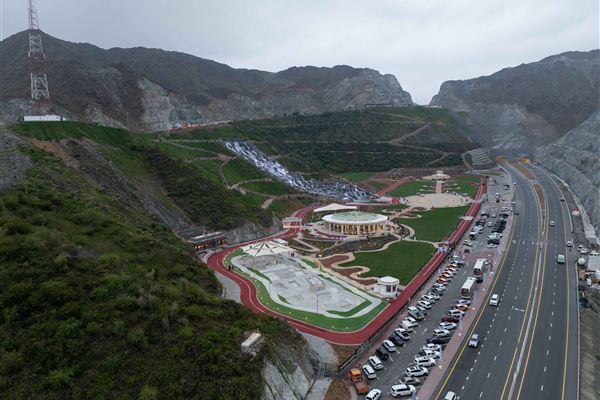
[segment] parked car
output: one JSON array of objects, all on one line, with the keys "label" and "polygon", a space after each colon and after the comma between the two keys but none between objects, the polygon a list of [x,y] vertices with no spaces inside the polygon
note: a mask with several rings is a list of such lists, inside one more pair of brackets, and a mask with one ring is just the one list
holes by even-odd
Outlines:
[{"label": "parked car", "polygon": [[405,346],[403,340],[394,334],[393,334],[388,337],[388,340],[392,342],[396,347],[396,348]]},{"label": "parked car", "polygon": [[429,372],[426,367],[414,366],[406,368],[405,373],[406,376],[414,377],[418,377],[427,376]]},{"label": "parked car", "polygon": [[397,328],[394,330],[394,334],[402,340],[404,341],[408,341],[410,338],[410,336],[407,331],[403,328]]},{"label": "parked car", "polygon": [[447,343],[449,339],[450,338],[441,338],[435,337],[431,337],[426,339],[426,343],[429,344],[438,344],[442,346],[445,346]]},{"label": "parked car", "polygon": [[379,370],[383,369],[383,365],[380,359],[376,356],[370,356],[368,360],[369,364],[376,370]]},{"label": "parked car", "polygon": [[449,310],[448,314],[449,316],[461,318],[464,317],[465,313],[465,312],[460,310],[454,309],[450,310]]},{"label": "parked car", "polygon": [[410,321],[414,328],[415,327],[419,325],[419,324],[417,320],[414,318],[409,316],[404,319]]},{"label": "parked car", "polygon": [[462,311],[468,311],[468,308],[469,306],[465,304],[459,304],[461,303],[454,305],[454,307],[452,308]]},{"label": "parked car", "polygon": [[418,356],[427,357],[433,358],[435,360],[439,359],[441,356],[441,352],[428,349],[426,350],[421,349],[418,353]]},{"label": "parked car", "polygon": [[416,389],[413,385],[399,384],[397,385],[393,385],[390,391],[390,393],[394,398],[399,397],[404,397],[411,396],[416,393]]},{"label": "parked car", "polygon": [[442,346],[438,344],[428,343],[430,344],[427,344],[422,347],[422,350],[431,350],[439,352],[443,351],[442,350]]},{"label": "parked car", "polygon": [[382,392],[378,389],[373,389],[366,395],[365,400],[379,400],[381,397]]},{"label": "parked car", "polygon": [[431,309],[432,305],[428,301],[422,300],[420,300],[417,304],[427,309]]},{"label": "parked car", "polygon": [[442,322],[449,322],[456,323],[460,322],[460,318],[455,316],[446,316],[442,317]]},{"label": "parked car", "polygon": [[375,354],[379,359],[385,361],[389,359],[389,354],[381,345],[380,347],[376,349]]},{"label": "parked car", "polygon": [[405,319],[401,321],[401,327],[408,332],[412,332],[414,331],[413,326],[411,322]]},{"label": "parked car", "polygon": [[435,330],[434,328],[433,334],[437,337],[446,337],[451,335],[451,333],[449,330],[445,329],[436,328]]},{"label": "parked car", "polygon": [[362,371],[365,377],[370,380],[378,378],[375,371],[371,365],[367,364],[366,364],[362,367]]},{"label": "parked car", "polygon": [[410,376],[406,376],[398,380],[398,383],[402,383],[411,385],[415,386],[419,386],[422,383],[420,379],[415,377]]},{"label": "parked car", "polygon": [[457,324],[456,323],[448,322],[441,322],[439,325],[440,329],[451,330],[453,330],[457,328]]},{"label": "parked car", "polygon": [[383,343],[383,347],[389,352],[397,352],[397,350],[393,342],[389,340],[384,340]]},{"label": "parked car", "polygon": [[414,360],[417,366],[420,366],[428,368],[432,367],[436,365],[436,363],[434,359],[430,357],[415,357]]},{"label": "parked car", "polygon": [[459,299],[458,301],[457,299],[457,304],[462,304],[467,305],[467,306],[471,304],[471,301],[467,299]]}]

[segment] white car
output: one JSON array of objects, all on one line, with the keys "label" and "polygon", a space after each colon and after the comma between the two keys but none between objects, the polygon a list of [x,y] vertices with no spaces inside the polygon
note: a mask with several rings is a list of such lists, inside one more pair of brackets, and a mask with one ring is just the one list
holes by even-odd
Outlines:
[{"label": "white car", "polygon": [[422,347],[422,350],[430,350],[438,352],[441,352],[442,350],[442,346],[438,344],[428,343]]},{"label": "white car", "polygon": [[420,366],[428,368],[436,365],[436,363],[434,359],[430,357],[415,357],[414,360],[417,366]]},{"label": "white car", "polygon": [[383,365],[380,359],[376,356],[370,356],[368,360],[369,364],[376,370],[379,370],[383,369]]},{"label": "white car", "polygon": [[445,329],[441,329],[437,328],[439,329],[434,329],[434,333],[433,334],[437,337],[441,338],[451,336],[451,332],[449,330]]},{"label": "white car", "polygon": [[492,227],[493,225],[493,221],[488,221],[487,224],[488,227]]},{"label": "white car", "polygon": [[404,397],[411,396],[416,393],[416,389],[413,385],[399,384],[397,385],[393,385],[390,391],[390,394],[394,397]]},{"label": "white car", "polygon": [[379,400],[381,397],[382,392],[378,389],[373,389],[366,395],[365,400]]},{"label": "white car", "polygon": [[414,318],[409,316],[404,319],[407,320],[413,325],[411,326],[415,327],[419,325],[419,324],[417,320]]},{"label": "white car", "polygon": [[410,336],[406,330],[402,328],[397,328],[394,330],[394,334],[402,340],[404,341],[408,341],[410,338]]},{"label": "white car", "polygon": [[551,220],[549,224],[552,228],[553,227],[556,225],[555,222],[556,221]]},{"label": "white car", "polygon": [[429,303],[432,303],[438,300],[439,299],[439,295],[438,297],[435,297],[431,294],[429,293],[425,295],[420,299],[423,301],[425,301]]},{"label": "white car", "polygon": [[426,296],[432,297],[434,300],[438,300],[442,297],[438,294],[433,292],[433,291],[429,291],[431,292],[428,292]]},{"label": "white car", "polygon": [[459,305],[471,305],[471,301],[467,299],[460,299],[458,300],[457,300],[456,304]]},{"label": "white car", "polygon": [[588,253],[588,249],[587,248],[583,248],[580,250],[580,254],[584,255]]},{"label": "white car", "polygon": [[445,396],[443,400],[455,400],[457,399],[457,395],[453,392],[452,391],[448,391]]},{"label": "white car", "polygon": [[598,251],[591,251],[590,254],[592,256],[597,256],[599,255]]},{"label": "white car", "polygon": [[415,377],[427,376],[429,372],[426,367],[415,366],[406,368],[405,373],[406,376]]},{"label": "white car", "polygon": [[397,350],[394,344],[394,343],[389,340],[384,340],[383,343],[384,348],[389,352],[396,352]]},{"label": "white car", "polygon": [[448,322],[443,322],[439,324],[440,329],[447,330],[453,330],[457,328],[457,324],[456,323]]},{"label": "white car", "polygon": [[499,295],[497,294],[492,294],[491,299],[490,297],[489,305],[492,306],[497,306],[499,303]]},{"label": "white car", "polygon": [[424,300],[420,300],[417,304],[425,308],[426,309],[431,309],[432,305],[428,301]]},{"label": "white car", "polygon": [[430,349],[422,349],[419,353],[419,355],[421,355],[425,357],[429,357],[434,359],[435,360],[439,359],[441,355],[441,352],[432,350]]},{"label": "white car", "polygon": [[465,314],[465,312],[460,310],[454,309],[448,311],[448,315],[454,317],[463,318]]},{"label": "white car", "polygon": [[567,247],[571,247],[573,246],[573,242],[571,241],[567,241],[566,245]]},{"label": "white car", "polygon": [[474,333],[471,337],[468,344],[469,346],[470,347],[477,348],[479,343],[479,335],[476,333]]}]

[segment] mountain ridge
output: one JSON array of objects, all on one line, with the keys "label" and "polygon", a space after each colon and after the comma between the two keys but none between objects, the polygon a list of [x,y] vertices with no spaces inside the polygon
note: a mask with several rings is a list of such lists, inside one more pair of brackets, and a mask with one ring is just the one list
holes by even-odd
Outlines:
[{"label": "mountain ridge", "polygon": [[[169,129],[179,123],[262,118],[295,113],[310,114],[361,107],[368,103],[391,103],[396,106],[413,105],[410,94],[404,90],[393,75],[383,75],[373,69],[352,67],[343,65],[331,67],[296,66],[277,72],[233,68],[227,65],[180,52],[140,47],[103,49],[91,44],[64,41],[44,33],[43,40],[47,57],[48,78],[55,111],[75,119],[120,127],[128,126],[140,130],[154,130]],[[27,32],[23,31],[1,41],[0,51],[6,67],[1,76],[0,82],[4,89],[0,97],[3,104],[2,120],[13,122],[29,108],[29,83],[27,69]]]}]

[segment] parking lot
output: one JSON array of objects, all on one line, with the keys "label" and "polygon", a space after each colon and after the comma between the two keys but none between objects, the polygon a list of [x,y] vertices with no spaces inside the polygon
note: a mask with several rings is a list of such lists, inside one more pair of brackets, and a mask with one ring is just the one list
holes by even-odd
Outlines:
[{"label": "parking lot", "polygon": [[[484,258],[490,261],[484,269],[483,283],[475,283],[475,291],[471,300],[473,304],[467,309],[465,319],[458,321],[456,330],[451,330],[452,334],[467,330],[463,324],[469,325],[476,312],[474,305],[482,299],[494,273],[494,269],[498,265],[506,241],[501,238],[499,247],[488,247],[488,236],[492,234],[492,230],[502,211],[502,207],[511,207],[512,189],[503,189],[504,178],[498,177],[498,184],[488,187],[488,202],[483,205],[482,210],[488,209],[490,215],[485,223],[481,232],[476,235],[474,239],[469,239],[468,234],[465,239],[472,242],[472,246],[464,246],[462,241],[453,254],[454,259],[464,261],[464,266],[456,268],[454,276],[448,279],[445,291],[440,295],[440,299],[431,304],[431,308],[426,310],[427,314],[418,324],[411,333],[408,341],[397,341],[404,345],[396,347],[396,351],[388,352],[389,356],[388,360],[382,360],[383,368],[375,371],[377,378],[368,380],[369,388],[382,390],[381,400],[393,398],[390,392],[393,385],[399,383],[400,379],[404,378],[406,369],[415,365],[415,358],[440,324],[442,318],[448,316],[448,311],[456,305],[461,299],[461,288],[467,279],[473,276],[473,267],[478,259]],[[374,354],[383,341],[394,334],[394,329],[402,326],[401,322],[408,314],[408,307],[400,315],[392,326],[388,328],[380,340],[373,346],[371,351],[365,353],[361,359],[361,366],[368,363],[368,358]],[[416,306],[421,297],[430,291],[438,278],[447,268],[451,262],[451,257],[446,261],[410,304],[410,306]],[[434,353],[428,353],[440,358],[434,361],[436,365],[428,368],[428,374],[432,374],[435,367],[441,369],[440,364],[447,365],[453,355],[453,350],[446,355],[444,350],[438,355]],[[428,376],[418,377],[421,382],[414,382],[418,392]],[[456,348],[462,337],[452,341],[452,349]],[[495,201],[495,193],[500,193],[499,202]],[[505,232],[510,232],[511,218],[509,217],[508,228]],[[436,372],[435,376],[441,376],[441,372]],[[493,221],[490,227],[487,221]]]}]

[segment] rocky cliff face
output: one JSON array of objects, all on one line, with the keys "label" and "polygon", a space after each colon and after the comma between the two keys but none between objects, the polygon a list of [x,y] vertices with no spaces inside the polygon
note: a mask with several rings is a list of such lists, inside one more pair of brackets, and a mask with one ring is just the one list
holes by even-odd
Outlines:
[{"label": "rocky cliff face", "polygon": [[[235,69],[223,64],[185,54],[154,49],[136,48],[126,49],[116,48],[105,50],[89,44],[67,42],[44,34],[43,39],[47,62],[48,76],[54,110],[68,116],[86,121],[141,130],[168,129],[179,123],[192,122],[205,122],[268,117],[294,113],[315,113],[359,107],[369,103],[390,103],[400,106],[412,104],[410,95],[404,91],[394,76],[381,74],[371,69],[336,66],[331,68],[295,67],[276,73],[255,70]],[[7,105],[16,99],[25,100],[29,99],[29,81],[27,58],[27,32],[21,32],[2,41],[0,49],[4,70],[0,78],[1,92],[0,102]],[[6,122],[14,122],[22,114],[19,107],[3,107],[1,118]]]},{"label": "rocky cliff face", "polygon": [[431,104],[444,107],[456,111],[467,111],[476,132],[476,139],[483,145],[507,153],[517,153],[528,152],[539,146],[553,142],[588,118],[598,108],[598,93],[600,89],[600,49],[587,52],[571,52],[549,57],[537,62],[504,69],[492,75],[461,81],[449,81],[443,83],[438,94],[432,99]]},{"label": "rocky cliff face", "polygon": [[580,199],[590,218],[591,223],[595,225],[597,232],[600,233],[600,109],[588,119],[577,127],[571,130],[556,142],[540,148],[535,153],[535,160],[567,182],[571,188]]}]

